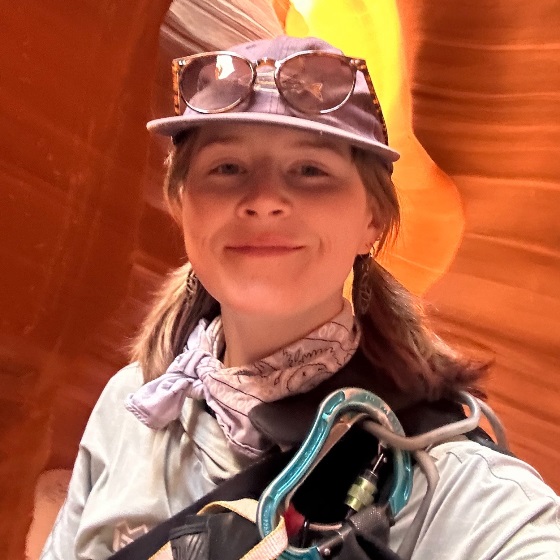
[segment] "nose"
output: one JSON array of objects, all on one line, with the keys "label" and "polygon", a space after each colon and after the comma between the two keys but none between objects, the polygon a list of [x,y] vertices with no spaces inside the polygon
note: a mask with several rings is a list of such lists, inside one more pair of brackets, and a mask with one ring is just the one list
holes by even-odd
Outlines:
[{"label": "nose", "polygon": [[238,209],[238,216],[244,218],[278,218],[287,216],[291,210],[292,204],[286,192],[282,178],[275,174],[263,170],[256,173],[248,181],[244,195],[239,204]]}]

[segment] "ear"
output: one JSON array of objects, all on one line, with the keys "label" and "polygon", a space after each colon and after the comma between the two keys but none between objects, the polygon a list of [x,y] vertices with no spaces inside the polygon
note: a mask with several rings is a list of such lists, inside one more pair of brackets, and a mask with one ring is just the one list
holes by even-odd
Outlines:
[{"label": "ear", "polygon": [[362,239],[361,248],[364,250],[360,250],[356,253],[364,255],[370,252],[376,241],[378,241],[382,233],[382,226],[379,219],[379,212],[377,204],[374,200],[371,200],[368,205],[367,220],[367,224]]}]

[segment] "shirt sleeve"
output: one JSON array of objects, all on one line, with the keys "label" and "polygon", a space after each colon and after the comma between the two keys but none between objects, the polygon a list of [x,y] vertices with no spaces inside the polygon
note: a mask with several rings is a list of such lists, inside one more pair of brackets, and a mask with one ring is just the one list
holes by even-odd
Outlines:
[{"label": "shirt sleeve", "polygon": [[90,457],[88,450],[80,447],[74,466],[66,499],[57,517],[50,534],[47,539],[39,560],[70,560],[76,558],[74,548],[77,534],[86,500],[91,490]]},{"label": "shirt sleeve", "polygon": [[120,371],[107,383],[92,412],[81,440],[68,489],[67,496],[44,546],[40,560],[77,560],[76,546],[79,531],[83,521],[83,513],[94,484],[102,476],[112,454],[111,448],[115,443],[115,432],[118,415],[114,412],[123,408],[124,396],[142,384],[141,372],[136,365],[132,364]]},{"label": "shirt sleeve", "polygon": [[[560,560],[560,500],[553,490],[546,485],[534,469],[522,461],[469,441],[443,444],[430,451],[441,477],[412,556],[412,560]],[[416,469],[411,500],[399,514],[392,532],[392,548],[397,549],[413,519],[426,490],[426,482],[422,473]]]}]

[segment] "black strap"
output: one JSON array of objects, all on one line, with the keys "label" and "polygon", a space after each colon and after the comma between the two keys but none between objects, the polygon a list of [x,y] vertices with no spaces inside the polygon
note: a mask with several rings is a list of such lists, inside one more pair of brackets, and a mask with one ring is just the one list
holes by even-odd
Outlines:
[{"label": "black strap", "polygon": [[[220,484],[217,488],[180,512],[155,527],[146,534],[131,543],[111,556],[109,560],[147,560],[169,541],[171,532],[185,523],[187,517],[195,514],[208,503],[220,500],[234,500],[244,497],[258,499],[266,487],[283,469],[294,454],[294,450],[286,452],[273,452],[241,472]],[[317,466],[315,476],[309,478],[306,484],[294,499],[297,509],[315,520],[320,519],[327,509],[324,502],[326,482],[329,488],[330,503],[339,501],[342,508],[344,495],[337,496],[340,500],[334,499],[332,493],[349,487],[356,473],[349,470],[344,472],[340,464],[352,456],[352,466],[359,471],[371,456],[369,450],[374,448],[373,442],[367,440],[369,434],[357,429],[348,434],[340,444],[339,452],[335,454],[331,453]],[[464,418],[461,407],[448,406],[441,403],[441,407],[435,407],[428,416],[429,420],[422,421],[422,427],[432,429]],[[503,452],[482,430],[478,429],[466,435],[479,443]],[[423,405],[417,409],[410,407],[405,411],[410,423],[427,412]]]},{"label": "black strap", "polygon": [[109,560],[147,560],[169,541],[170,532],[175,528],[181,526],[189,515],[194,515],[203,507],[211,502],[219,500],[234,500],[243,497],[258,499],[268,484],[287,464],[293,455],[294,451],[271,453],[248,468],[222,483],[216,488],[193,504],[155,527],[145,534],[111,556]]},{"label": "black strap", "polygon": [[[350,386],[361,387],[377,394],[392,406],[407,435],[412,436],[464,419],[465,415],[461,404],[448,400],[430,402],[399,394],[395,388],[389,389],[381,384],[370,364],[361,352],[357,352],[348,364],[335,375],[308,393],[257,406],[250,412],[250,418],[254,425],[275,444],[294,445],[303,440],[313,420],[318,405],[325,396],[337,389]],[[222,483],[211,492],[111,556],[109,560],[147,560],[169,541],[170,531],[184,524],[186,517],[195,514],[208,503],[219,500],[232,500],[244,497],[258,499],[270,481],[278,475],[293,455],[294,451],[271,453],[240,473]],[[307,489],[299,495],[300,503],[315,504],[308,513],[320,516],[322,509],[320,496],[325,494],[323,486],[308,484]],[[509,453],[498,447],[482,429],[478,428],[465,435],[474,441],[504,453]],[[335,456],[332,460],[335,467],[329,468],[328,456],[316,468],[339,475],[341,471],[337,462],[341,460]],[[354,460],[359,454],[355,451],[363,448],[363,443],[350,443],[347,452],[340,455],[345,462],[350,455]],[[353,441],[350,434],[346,441]],[[363,456],[355,461],[363,461]],[[363,433],[357,437],[365,437]]]}]

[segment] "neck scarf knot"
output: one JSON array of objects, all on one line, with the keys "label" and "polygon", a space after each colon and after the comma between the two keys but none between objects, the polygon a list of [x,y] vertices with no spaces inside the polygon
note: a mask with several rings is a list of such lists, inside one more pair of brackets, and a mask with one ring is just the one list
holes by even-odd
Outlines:
[{"label": "neck scarf knot", "polygon": [[250,410],[259,403],[276,401],[294,394],[307,392],[338,371],[348,362],[357,349],[360,337],[359,327],[353,315],[350,303],[344,299],[343,309],[338,315],[301,339],[248,366],[226,368],[218,358],[225,347],[221,318],[217,317],[209,324],[203,318],[189,336],[184,351],[177,357],[162,376],[144,385],[126,398],[125,407],[143,423],[152,429],[163,429],[171,422],[181,418],[181,411],[186,397],[205,401],[214,413],[232,448],[246,456],[257,457],[271,445],[252,425],[248,417]]}]

